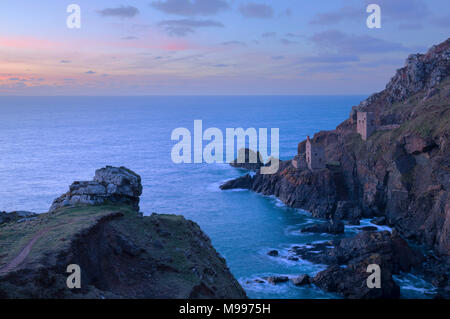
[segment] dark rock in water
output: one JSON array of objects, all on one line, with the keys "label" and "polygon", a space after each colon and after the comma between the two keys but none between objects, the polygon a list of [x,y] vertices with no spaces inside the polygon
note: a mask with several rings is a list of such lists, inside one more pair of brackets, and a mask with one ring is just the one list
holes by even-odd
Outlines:
[{"label": "dark rock in water", "polygon": [[329,224],[329,233],[334,234],[339,234],[344,233],[345,228],[344,225],[344,224],[341,220],[337,219],[332,219],[328,222]]},{"label": "dark rock in water", "polygon": [[[355,299],[376,299],[381,298],[385,299],[400,298],[400,288],[394,281],[389,268],[383,267],[380,256],[377,253],[357,263],[349,264],[345,269],[338,265],[334,265],[319,273],[312,279],[312,283],[320,288],[329,292],[335,292],[340,294],[346,298]],[[376,264],[381,266],[381,288],[376,288],[370,289],[367,284],[367,280],[370,274],[366,271],[369,264]]]},{"label": "dark rock in water", "polygon": [[386,217],[382,216],[381,217],[377,217],[371,220],[371,223],[378,225],[386,225]]},{"label": "dark rock in water", "polygon": [[304,260],[307,260],[314,263],[321,264],[331,264],[336,263],[336,258],[330,254],[334,248],[334,244],[331,242],[319,242],[321,243],[310,244],[302,246],[294,246],[289,250],[290,256],[288,259],[293,258],[300,258]]},{"label": "dark rock in water", "polygon": [[279,252],[276,250],[272,250],[268,252],[268,255],[274,257],[275,257],[279,256]]},{"label": "dark rock in water", "polygon": [[119,168],[108,166],[107,167],[97,170],[93,181],[88,181],[74,182],[70,187],[69,192],[54,200],[49,212],[52,212],[64,207],[71,207],[87,205],[99,205],[107,203],[131,205],[137,212],[139,209],[139,197],[142,193],[141,177],[132,171],[124,167]]},{"label": "dark rock in water", "polygon": [[262,160],[262,157],[260,153],[254,151],[247,148],[243,149],[238,150],[238,157],[234,161],[230,163],[231,166],[248,170],[255,171],[259,170],[264,164]]},{"label": "dark rock in water", "polygon": [[308,275],[304,274],[294,278],[291,278],[291,282],[295,285],[298,286],[309,285],[311,283],[311,279]]},{"label": "dark rock in water", "polygon": [[363,226],[365,227],[357,228],[363,231],[377,231],[378,229],[377,227],[373,226]]},{"label": "dark rock in water", "polygon": [[261,284],[265,283],[265,281],[260,279],[256,279],[247,281],[246,280],[246,284],[250,284],[254,283]]},{"label": "dark rock in water", "polygon": [[283,283],[289,281],[289,278],[286,276],[271,276],[269,277],[263,278],[268,281],[267,282],[272,284],[275,285],[279,283]]},{"label": "dark rock in water", "polygon": [[[313,281],[317,286],[328,291],[338,293],[348,298],[389,298],[398,297],[397,287],[392,278],[392,274],[397,274],[419,268],[424,260],[423,255],[418,251],[408,246],[405,240],[400,237],[397,232],[382,231],[384,232],[362,232],[353,237],[345,238],[331,242],[312,244],[304,246],[293,246],[289,252],[304,259],[315,263],[331,265],[328,269],[318,274]],[[380,265],[385,287],[377,292],[371,292],[367,289],[366,280],[369,275],[366,271],[368,265],[374,263]],[[347,265],[344,268],[338,265]]]},{"label": "dark rock in water", "polygon": [[312,225],[301,229],[301,232],[322,233],[339,234],[343,233],[345,228],[344,224],[341,220],[333,219],[324,223]]},{"label": "dark rock in water", "polygon": [[250,189],[252,186],[253,178],[248,174],[245,175],[241,177],[227,182],[220,186],[221,190],[240,189]]},{"label": "dark rock in water", "polygon": [[378,254],[383,262],[384,267],[389,269],[392,273],[397,274],[401,271],[406,272],[410,271],[413,267],[419,267],[421,263],[424,259],[422,254],[417,250],[410,247],[405,240],[400,237],[397,232],[390,233],[386,230],[381,232],[362,232],[353,237],[341,239],[340,243],[331,253],[338,264],[351,263],[357,263],[368,258],[373,254]]}]

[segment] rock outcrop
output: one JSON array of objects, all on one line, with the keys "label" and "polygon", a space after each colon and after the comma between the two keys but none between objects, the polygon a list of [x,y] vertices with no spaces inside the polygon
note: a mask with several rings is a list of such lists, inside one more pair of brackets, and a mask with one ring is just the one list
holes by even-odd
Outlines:
[{"label": "rock outcrop", "polygon": [[142,193],[141,177],[132,171],[124,167],[114,167],[108,166],[96,171],[93,181],[78,181],[73,183],[70,187],[69,192],[54,200],[49,213],[64,207],[73,207],[83,205],[99,205],[107,203],[113,203],[131,205],[137,212],[139,209],[139,197]]},{"label": "rock outcrop", "polygon": [[247,170],[256,171],[262,167],[264,165],[262,157],[260,153],[246,148],[238,150],[238,156],[234,161],[229,164],[232,166],[238,168],[242,168]]},{"label": "rock outcrop", "polygon": [[220,189],[224,190],[237,189],[248,189],[251,187],[252,183],[252,177],[248,174],[245,175],[237,179],[234,179],[227,182],[220,186]]},{"label": "rock outcrop", "polygon": [[340,219],[336,218],[333,218],[328,221],[324,223],[318,224],[313,224],[315,225],[305,227],[301,229],[301,232],[318,233],[322,233],[339,234],[344,233],[345,228],[344,224]]}]

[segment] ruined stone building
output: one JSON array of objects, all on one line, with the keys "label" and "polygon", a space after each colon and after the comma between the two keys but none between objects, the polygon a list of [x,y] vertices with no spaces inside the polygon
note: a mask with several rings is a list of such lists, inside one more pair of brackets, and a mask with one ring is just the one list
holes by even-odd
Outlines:
[{"label": "ruined stone building", "polygon": [[293,167],[300,170],[304,170],[308,168],[308,165],[306,161],[306,155],[307,154],[303,153],[295,156],[291,161]]},{"label": "ruined stone building", "polygon": [[375,117],[374,113],[370,112],[359,112],[358,110],[357,115],[357,133],[361,135],[362,139],[366,141],[376,130]]},{"label": "ruined stone building", "polygon": [[306,160],[308,167],[310,170],[327,168],[326,167],[325,151],[323,146],[319,144],[311,142],[309,135],[307,138],[306,147]]}]

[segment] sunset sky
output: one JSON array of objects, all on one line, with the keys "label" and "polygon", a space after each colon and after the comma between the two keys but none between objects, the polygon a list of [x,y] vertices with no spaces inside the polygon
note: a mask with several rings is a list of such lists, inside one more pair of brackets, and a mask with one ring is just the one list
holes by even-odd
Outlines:
[{"label": "sunset sky", "polygon": [[[69,1],[41,0],[5,0],[0,2],[0,95],[193,95],[268,94],[369,94],[381,89],[410,53],[424,52],[432,45],[442,42],[450,36],[450,0],[374,0],[370,1],[334,0],[307,1],[291,0],[262,1],[226,0],[171,0],[157,1],[73,0]],[[382,29],[369,29],[366,25],[366,6],[370,3],[380,4],[382,12]],[[66,8],[71,2],[81,6],[81,29],[68,29]]]}]

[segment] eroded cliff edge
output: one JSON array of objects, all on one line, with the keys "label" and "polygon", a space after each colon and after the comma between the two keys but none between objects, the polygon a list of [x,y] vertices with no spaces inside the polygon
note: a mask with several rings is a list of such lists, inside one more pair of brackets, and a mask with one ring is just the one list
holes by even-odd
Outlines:
[{"label": "eroded cliff edge", "polygon": [[[195,223],[176,215],[158,215],[144,216],[138,212],[139,196],[142,190],[139,175],[125,168],[107,167],[97,171],[93,182],[75,182],[68,192],[54,202],[50,212],[21,222],[13,221],[0,224],[0,298],[246,298],[245,292],[229,270],[225,261],[213,247],[210,240]],[[77,263],[81,269],[81,289],[69,289],[66,284],[67,277],[66,266]]]},{"label": "eroded cliff edge", "polygon": [[[436,286],[449,287],[450,273],[450,103],[450,38],[444,42],[431,48],[426,54],[417,54],[409,56],[403,68],[399,69],[383,91],[373,95],[359,105],[353,107],[349,118],[332,131],[317,132],[310,143],[323,147],[326,163],[322,169],[308,169],[305,152],[307,140],[298,144],[298,155],[291,161],[281,162],[279,171],[273,175],[263,175],[257,172],[255,176],[247,175],[225,184],[223,188],[245,188],[267,195],[275,195],[289,206],[310,211],[316,218],[341,219],[357,224],[362,217],[385,217],[386,223],[395,229],[401,237],[431,250],[428,255],[428,263],[422,267],[434,273]],[[373,114],[375,131],[365,140],[357,132],[358,112],[368,112]]]}]

